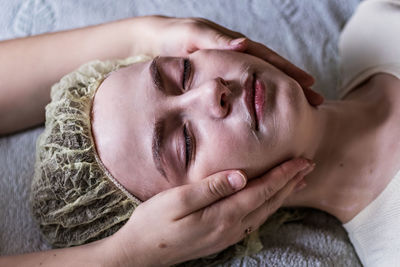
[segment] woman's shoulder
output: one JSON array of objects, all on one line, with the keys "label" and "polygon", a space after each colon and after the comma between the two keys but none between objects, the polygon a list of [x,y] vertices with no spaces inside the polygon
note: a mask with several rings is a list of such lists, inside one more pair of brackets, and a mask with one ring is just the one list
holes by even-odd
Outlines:
[{"label": "woman's shoulder", "polygon": [[400,1],[382,0],[366,0],[361,3],[353,15],[346,24],[340,36],[339,41],[340,67],[341,79],[339,89],[340,98],[352,91],[362,83],[379,73],[388,73],[400,78],[400,51],[398,48],[400,44]]},{"label": "woman's shoulder", "polygon": [[360,99],[363,101],[373,100],[374,102],[378,100],[385,102],[385,100],[398,105],[400,109],[400,79],[392,74],[386,73],[377,73],[372,75],[348,92],[342,99],[345,100],[351,100]]},{"label": "woman's shoulder", "polygon": [[340,99],[345,100],[357,100],[365,102],[373,102],[380,106],[385,105],[393,111],[398,110],[398,115],[400,115],[400,79],[393,75],[388,73],[378,73],[371,76],[356,86]]}]

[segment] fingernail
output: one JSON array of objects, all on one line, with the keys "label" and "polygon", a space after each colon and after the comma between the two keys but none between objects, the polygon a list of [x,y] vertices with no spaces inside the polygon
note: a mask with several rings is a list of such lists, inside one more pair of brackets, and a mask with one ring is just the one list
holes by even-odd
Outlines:
[{"label": "fingernail", "polygon": [[243,188],[246,183],[246,179],[242,173],[240,172],[232,172],[234,173],[230,173],[227,178],[230,184],[234,190],[238,190],[242,188]]},{"label": "fingernail", "polygon": [[231,40],[229,44],[232,46],[236,46],[244,42],[246,38],[242,37],[243,38],[239,38]]},{"label": "fingernail", "polygon": [[307,185],[307,184],[304,180],[303,178],[302,180],[299,180],[301,181],[297,183],[294,189],[294,192],[297,192],[303,190]]}]

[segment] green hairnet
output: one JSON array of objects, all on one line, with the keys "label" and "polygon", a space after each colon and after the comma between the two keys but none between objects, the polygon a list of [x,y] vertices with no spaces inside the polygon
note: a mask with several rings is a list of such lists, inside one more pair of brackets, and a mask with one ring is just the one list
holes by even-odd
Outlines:
[{"label": "green hairnet", "polygon": [[51,88],[51,103],[47,105],[45,131],[38,137],[35,170],[31,191],[31,206],[34,217],[39,224],[42,234],[54,247],[65,247],[78,245],[100,239],[110,235],[117,231],[129,218],[133,211],[141,201],[133,196],[114,179],[101,162],[97,154],[91,128],[91,114],[93,98],[97,89],[101,83],[110,72],[133,63],[149,60],[146,56],[138,56],[123,60],[113,61],[94,61],[84,65],[77,70],[65,76]]}]

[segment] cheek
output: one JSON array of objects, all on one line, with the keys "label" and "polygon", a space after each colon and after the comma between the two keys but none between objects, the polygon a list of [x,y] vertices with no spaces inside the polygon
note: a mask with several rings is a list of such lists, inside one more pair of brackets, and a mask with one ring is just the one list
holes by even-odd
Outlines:
[{"label": "cheek", "polygon": [[210,175],[224,170],[233,169],[240,169],[244,170],[250,168],[254,161],[260,157],[256,157],[257,152],[254,146],[254,140],[248,137],[247,138],[248,132],[237,130],[234,131],[230,130],[224,135],[218,134],[208,135],[206,139],[202,144],[196,156],[195,164],[192,170],[190,178],[194,180],[203,179]]},{"label": "cheek", "polygon": [[279,132],[281,136],[278,140],[282,141],[293,142],[297,139],[296,137],[299,132],[298,131],[304,123],[305,113],[308,108],[308,103],[304,96],[301,88],[295,82],[289,81],[280,87],[280,93],[277,98],[277,103],[279,107],[275,120],[275,127]]}]

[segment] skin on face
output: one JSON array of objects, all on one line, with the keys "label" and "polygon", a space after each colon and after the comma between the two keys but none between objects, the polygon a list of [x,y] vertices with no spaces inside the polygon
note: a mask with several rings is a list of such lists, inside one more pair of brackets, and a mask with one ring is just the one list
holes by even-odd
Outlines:
[{"label": "skin on face", "polygon": [[[260,175],[275,165],[288,158],[301,154],[304,147],[302,143],[307,128],[310,124],[308,113],[311,109],[298,83],[268,63],[250,55],[230,51],[216,50],[200,50],[186,58],[160,57],[152,61],[134,64],[111,73],[98,88],[93,104],[92,127],[99,156],[112,175],[129,191],[140,199],[145,200],[162,191],[172,187],[197,181],[219,171],[230,169],[242,169],[251,178]],[[253,90],[256,79],[262,83],[265,89],[262,116],[256,129],[254,111],[248,109],[245,102],[246,90]],[[157,154],[160,159],[160,164],[155,164],[152,152],[158,143],[159,147]],[[154,128],[158,129],[159,140],[155,143]],[[153,77],[159,78],[159,83],[154,84]]]}]

